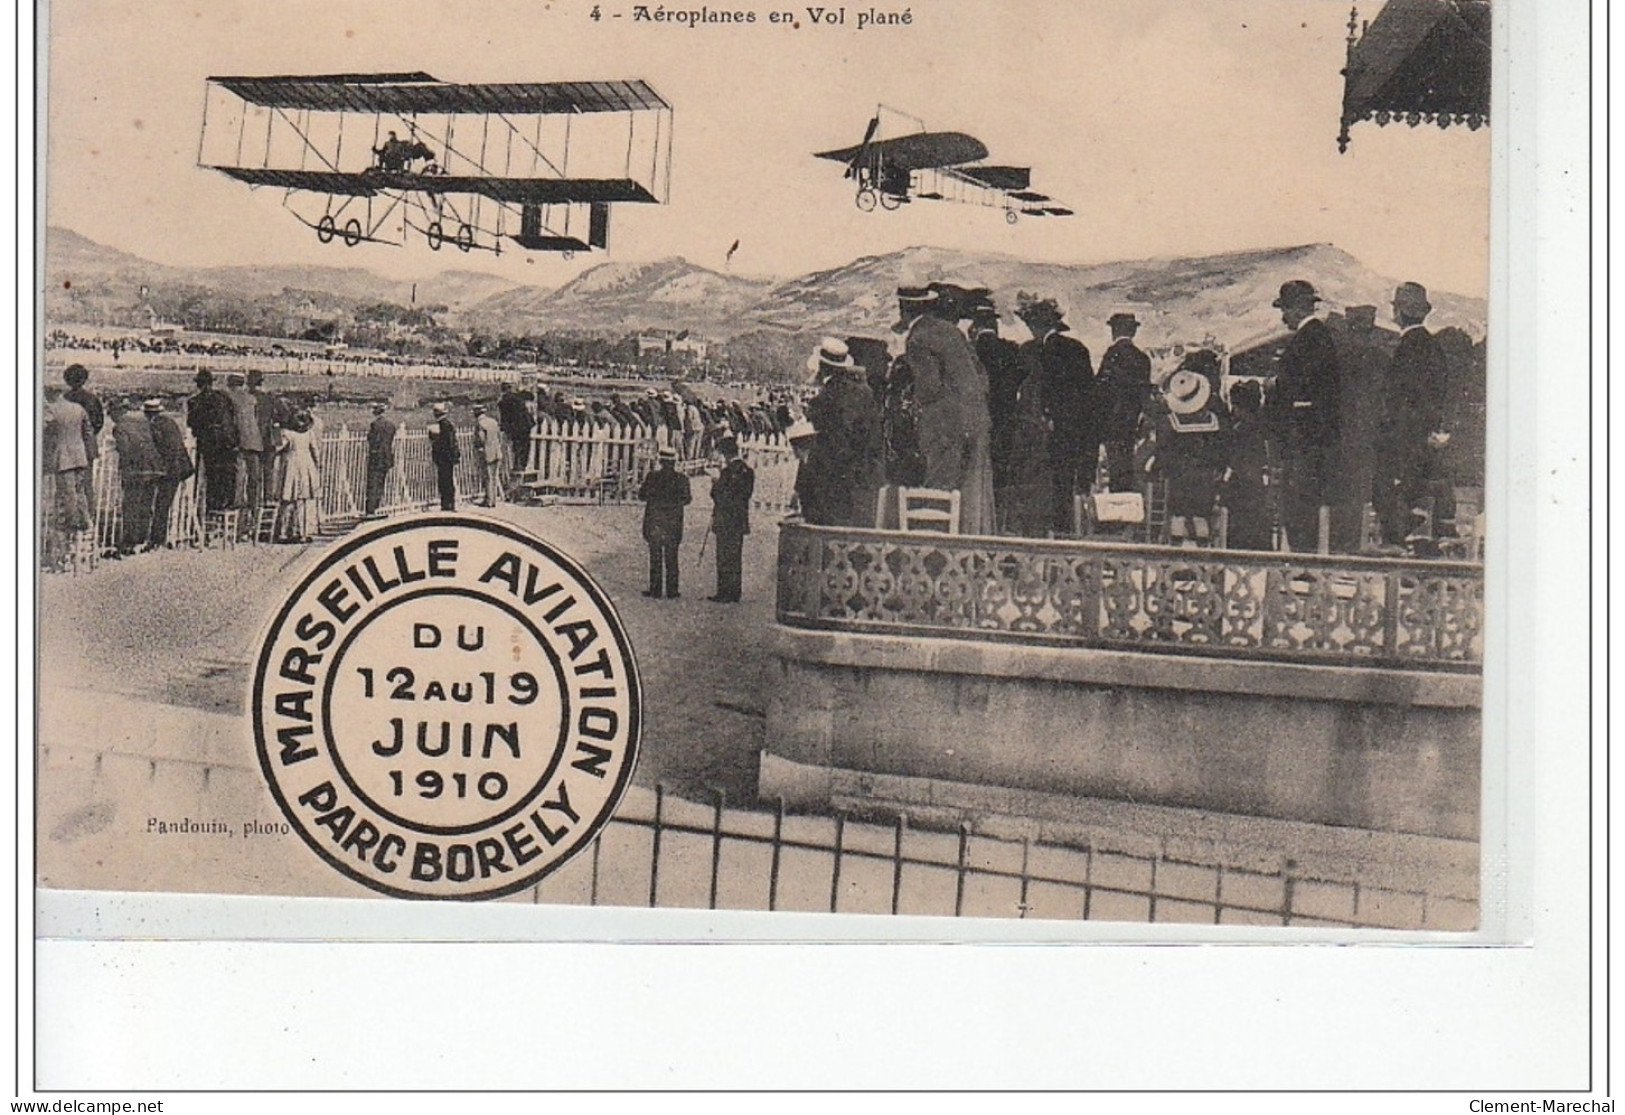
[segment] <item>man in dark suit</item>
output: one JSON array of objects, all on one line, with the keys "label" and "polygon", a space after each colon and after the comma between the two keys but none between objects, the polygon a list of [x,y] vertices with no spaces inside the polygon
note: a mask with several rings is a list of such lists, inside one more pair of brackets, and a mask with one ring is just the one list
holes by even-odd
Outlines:
[{"label": "man in dark suit", "polygon": [[163,413],[163,401],[159,398],[149,398],[143,404],[143,411],[149,423],[153,443],[157,452],[162,473],[156,484],[148,546],[149,550],[160,548],[167,544],[169,522],[172,506],[180,485],[194,474],[195,466],[187,451],[179,424]]},{"label": "man in dark suit", "polygon": [[1103,355],[1096,387],[1102,435],[1110,490],[1114,492],[1132,491],[1135,487],[1134,464],[1135,441],[1142,413],[1151,391],[1151,363],[1149,357],[1135,345],[1134,339],[1140,324],[1132,312],[1115,312],[1107,319],[1113,340]]},{"label": "man in dark suit", "polygon": [[988,405],[990,428],[990,454],[996,503],[1002,498],[996,493],[1010,485],[1009,462],[1013,449],[1010,438],[1018,395],[1028,367],[1016,343],[1000,336],[997,307],[989,291],[984,288],[970,291],[964,310],[969,319],[969,333],[976,355],[984,370],[988,384]]},{"label": "man in dark suit", "polygon": [[726,464],[712,485],[711,492],[713,507],[711,528],[716,538],[717,589],[711,601],[733,603],[742,600],[742,552],[745,535],[749,533],[749,510],[755,482],[755,472],[740,458],[737,442],[732,438],[723,438],[716,447]]},{"label": "man in dark suit", "polygon": [[1056,301],[1020,292],[1017,313],[1034,337],[1026,347],[1040,371],[1045,419],[1050,423],[1049,451],[1052,482],[1051,527],[1057,534],[1068,534],[1072,529],[1074,494],[1091,490],[1099,454],[1100,430],[1095,410],[1095,379],[1090,352],[1079,340],[1063,335],[1070,329]]},{"label": "man in dark suit", "polygon": [[199,391],[188,401],[187,423],[193,434],[204,471],[207,511],[225,510],[235,506],[237,474],[239,459],[239,429],[234,404],[225,393],[213,388],[213,375],[207,370],[199,370],[194,378]]},{"label": "man in dark suit", "polygon": [[510,470],[514,475],[528,470],[534,421],[524,399],[511,383],[503,386],[497,405],[501,430],[509,444],[511,461]]},{"label": "man in dark suit", "polygon": [[1317,315],[1316,306],[1321,300],[1313,285],[1303,279],[1284,282],[1273,305],[1281,311],[1283,322],[1294,332],[1280,358],[1277,374],[1266,404],[1265,413],[1283,470],[1282,517],[1290,550],[1310,553],[1318,549],[1320,508],[1330,506],[1334,497],[1332,470],[1339,444],[1340,371],[1335,342],[1323,318]]},{"label": "man in dark suit", "polygon": [[1448,364],[1436,339],[1422,324],[1432,308],[1423,285],[1408,281],[1395,289],[1392,307],[1394,319],[1403,331],[1389,366],[1384,387],[1384,412],[1378,429],[1373,501],[1381,523],[1385,543],[1404,546],[1412,528],[1412,508],[1427,508],[1440,449],[1447,443],[1445,404]]},{"label": "man in dark suit", "polygon": [[375,402],[372,407],[374,417],[368,428],[364,512],[367,517],[376,516],[382,504],[386,479],[394,464],[394,443],[397,432],[396,424],[387,417],[388,403]]},{"label": "man in dark suit", "polygon": [[684,509],[692,499],[689,479],[674,468],[678,457],[674,448],[659,449],[658,467],[645,478],[639,489],[639,498],[646,502],[642,531],[650,553],[648,597],[677,599],[680,595],[678,551],[683,535]]},{"label": "man in dark suit", "polygon": [[122,520],[116,551],[119,556],[131,555],[149,542],[155,494],[163,469],[152,435],[150,424],[141,412],[132,410],[123,399],[114,399],[108,404],[107,413],[113,420],[113,443],[117,456],[122,498]]},{"label": "man in dark suit", "polygon": [[460,459],[460,451],[457,441],[457,431],[449,417],[449,406],[445,403],[435,403],[432,408],[432,419],[427,428],[431,452],[431,458],[436,470],[438,492],[442,510],[453,512],[456,508],[455,467]]}]

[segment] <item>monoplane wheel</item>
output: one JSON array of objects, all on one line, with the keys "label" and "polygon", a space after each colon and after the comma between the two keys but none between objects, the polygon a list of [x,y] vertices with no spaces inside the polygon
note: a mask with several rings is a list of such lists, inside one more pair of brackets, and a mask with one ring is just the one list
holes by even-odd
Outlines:
[{"label": "monoplane wheel", "polygon": [[436,251],[440,250],[444,242],[444,234],[442,226],[439,222],[431,222],[426,229],[426,239],[429,247]]},{"label": "monoplane wheel", "polygon": [[343,234],[345,244],[350,247],[356,246],[362,239],[362,232],[361,225],[358,219],[352,218],[345,223]]},{"label": "monoplane wheel", "polygon": [[471,251],[474,246],[474,230],[469,224],[462,224],[457,231],[456,241],[458,248],[465,253]]},{"label": "monoplane wheel", "polygon": [[324,215],[319,221],[316,227],[316,233],[320,242],[329,243],[334,239],[336,232],[335,221],[331,215]]},{"label": "monoplane wheel", "polygon": [[904,199],[892,194],[883,192],[879,196],[879,203],[882,208],[888,211],[894,211],[900,207]]},{"label": "monoplane wheel", "polygon": [[1006,209],[1005,214],[1006,222],[1013,225],[1018,222],[1018,213],[1013,209]]},{"label": "monoplane wheel", "polygon": [[855,201],[857,208],[864,212],[871,212],[876,208],[878,196],[875,190],[867,185],[857,191]]}]

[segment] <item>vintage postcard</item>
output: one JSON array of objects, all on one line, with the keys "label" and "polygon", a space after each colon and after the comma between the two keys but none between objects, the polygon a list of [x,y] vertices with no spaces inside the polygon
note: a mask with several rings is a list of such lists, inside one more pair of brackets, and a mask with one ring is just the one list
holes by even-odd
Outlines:
[{"label": "vintage postcard", "polygon": [[992,0],[854,5],[471,0],[455,12],[422,2],[126,4],[55,0],[43,48],[42,348],[38,354],[36,876],[41,892],[126,891],[839,913],[1153,925],[1505,935],[1483,865],[1504,862],[1501,750],[1485,744],[1486,553],[1496,553],[1486,387],[1497,373],[1491,315],[1491,4],[1486,0]]}]

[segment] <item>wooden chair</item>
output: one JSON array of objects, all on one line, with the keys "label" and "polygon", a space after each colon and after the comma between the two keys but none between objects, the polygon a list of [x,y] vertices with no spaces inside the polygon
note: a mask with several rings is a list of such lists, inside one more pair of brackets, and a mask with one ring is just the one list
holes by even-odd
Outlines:
[{"label": "wooden chair", "polygon": [[960,505],[961,495],[958,490],[901,487],[897,488],[899,528],[904,531],[958,534],[960,527]]},{"label": "wooden chair", "polygon": [[255,517],[250,540],[255,544],[276,542],[276,530],[279,524],[281,504],[277,501],[268,501],[261,504],[255,511]]},{"label": "wooden chair", "polygon": [[203,544],[205,548],[234,548],[238,537],[239,511],[235,508],[205,512]]}]

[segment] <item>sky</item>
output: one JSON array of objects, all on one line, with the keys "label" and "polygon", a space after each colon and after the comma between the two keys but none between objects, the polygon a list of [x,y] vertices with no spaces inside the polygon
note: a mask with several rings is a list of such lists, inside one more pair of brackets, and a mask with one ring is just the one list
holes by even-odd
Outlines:
[{"label": "sky", "polygon": [[[845,6],[847,24],[815,27],[784,0],[711,0],[710,9],[755,10],[756,24],[727,27],[634,21],[633,4],[610,0],[465,0],[453,5],[415,0],[52,0],[46,96],[48,222],[164,264],[352,264],[405,280],[451,268],[489,270],[515,281],[554,287],[602,260],[643,261],[677,255],[720,271],[736,238],[733,272],[784,278],[913,245],[999,252],[1040,262],[1093,263],[1324,242],[1336,244],[1381,273],[1480,298],[1487,289],[1490,130],[1356,126],[1348,154],[1336,151],[1349,0],[952,0]],[[451,82],[646,79],[675,109],[670,204],[616,206],[608,254],[432,253],[419,241],[405,247],[324,245],[282,208],[280,191],[252,189],[196,164],[208,75],[396,71],[423,70]],[[894,213],[859,213],[840,167],[811,153],[856,143],[878,102],[917,116],[931,129],[970,132],[989,146],[991,163],[1032,165],[1034,186],[1075,209],[1075,217],[1005,223],[998,212],[965,205],[915,204]],[[912,25],[856,29],[859,12],[907,10]],[[800,26],[768,23],[773,10],[793,12]],[[1380,4],[1360,0],[1361,18],[1374,18]]]}]

